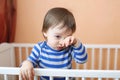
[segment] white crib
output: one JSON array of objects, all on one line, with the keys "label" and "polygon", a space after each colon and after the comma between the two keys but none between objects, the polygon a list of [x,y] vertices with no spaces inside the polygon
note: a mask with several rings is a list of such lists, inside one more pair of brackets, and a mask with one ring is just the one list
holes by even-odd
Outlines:
[{"label": "white crib", "polygon": [[[83,64],[75,64],[74,60],[73,63],[74,65],[72,70],[61,70],[41,69],[35,69],[35,75],[38,76],[44,75],[45,76],[50,76],[50,79],[53,80],[51,79],[55,76],[59,76],[66,77],[66,80],[68,80],[69,77],[77,77],[77,79],[83,79],[81,80],[89,79],[93,79],[91,80],[98,78],[99,80],[107,78],[108,79],[114,79],[119,80],[120,78],[120,64],[119,60],[120,56],[120,45],[108,45],[102,44],[104,45],[96,44],[85,44],[85,45],[87,49],[88,55],[89,56],[88,59],[87,63]],[[21,62],[26,59],[26,58],[29,54],[31,50],[34,45],[35,44],[27,43],[3,43],[1,44],[0,45],[0,67],[0,80],[3,80],[3,77],[6,80],[16,80],[16,78],[15,77],[7,76],[8,75],[19,75],[19,68],[18,68]],[[37,80],[36,76],[35,79]],[[8,53],[8,57],[7,55]],[[5,60],[5,64],[4,62]],[[81,78],[78,78],[79,77]]]},{"label": "white crib", "polygon": [[[38,76],[49,76],[50,78],[50,80],[53,80],[54,77],[59,77],[57,76],[61,77],[65,77],[66,80],[69,80],[69,77],[77,77],[77,79],[79,78],[83,80],[97,78],[95,79],[102,80],[104,78],[118,80],[120,79],[120,70],[82,70],[74,69],[70,70],[64,69],[40,69],[36,68],[34,69],[35,71],[35,75],[34,80],[38,80]],[[17,68],[13,67],[14,68],[6,67],[0,67],[0,74],[4,74],[4,80],[8,80],[7,75],[19,75],[19,70],[21,68]],[[19,80],[22,80],[20,76],[19,76]]]}]

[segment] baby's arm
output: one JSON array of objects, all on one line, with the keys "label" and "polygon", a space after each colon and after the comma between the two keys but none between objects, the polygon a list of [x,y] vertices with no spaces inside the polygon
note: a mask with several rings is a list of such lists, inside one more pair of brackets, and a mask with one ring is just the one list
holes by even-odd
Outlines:
[{"label": "baby's arm", "polygon": [[39,57],[40,49],[40,45],[39,47],[40,43],[39,43],[35,45],[32,50],[30,56],[26,59],[28,60],[25,60],[22,64],[20,71],[20,74],[23,79],[24,80],[32,80],[32,79],[34,75],[34,69],[32,68],[37,67],[38,64],[37,63]]},{"label": "baby's arm", "polygon": [[85,63],[87,61],[88,57],[88,55],[85,47],[79,40],[75,43],[77,44],[74,44],[73,48],[72,55],[74,59],[77,63]]},{"label": "baby's arm", "polygon": [[74,58],[76,62],[81,63],[85,63],[86,62],[88,57],[85,46],[81,43],[79,39],[78,39],[73,36],[68,36],[68,37],[64,39],[61,43],[62,47],[67,47],[71,45],[73,46],[73,51],[72,52],[73,58]]},{"label": "baby's arm", "polygon": [[20,70],[20,74],[23,80],[32,80],[34,75],[34,71],[32,63],[29,61],[27,60],[23,62]]}]

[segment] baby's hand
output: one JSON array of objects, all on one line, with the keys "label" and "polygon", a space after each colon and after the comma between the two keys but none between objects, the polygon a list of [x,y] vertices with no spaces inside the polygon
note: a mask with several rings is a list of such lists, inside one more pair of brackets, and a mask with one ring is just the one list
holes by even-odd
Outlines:
[{"label": "baby's hand", "polygon": [[22,65],[20,70],[20,74],[23,80],[32,80],[34,75],[34,73],[33,66],[31,62],[26,60],[27,61],[24,61]]},{"label": "baby's hand", "polygon": [[67,47],[71,45],[75,45],[77,43],[77,39],[73,36],[70,36],[66,38],[60,42],[61,46],[63,47]]}]

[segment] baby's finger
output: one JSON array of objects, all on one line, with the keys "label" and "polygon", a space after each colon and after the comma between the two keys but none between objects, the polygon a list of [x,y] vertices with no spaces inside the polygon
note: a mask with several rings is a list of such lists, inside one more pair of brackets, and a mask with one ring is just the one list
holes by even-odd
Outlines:
[{"label": "baby's finger", "polygon": [[74,37],[71,37],[70,40],[70,44],[73,44],[74,40]]},{"label": "baby's finger", "polygon": [[20,78],[22,78],[22,80],[23,80],[23,77],[22,72],[21,70],[19,74]]},{"label": "baby's finger", "polygon": [[71,41],[70,38],[67,38],[65,41],[65,46],[68,47],[69,46]]},{"label": "baby's finger", "polygon": [[28,78],[29,80],[33,80],[33,79],[35,72],[34,74],[34,69],[32,67],[32,69],[28,71]]},{"label": "baby's finger", "polygon": [[28,80],[32,80],[33,78],[32,72],[30,70],[28,73]]},{"label": "baby's finger", "polygon": [[32,76],[36,75],[35,74],[34,69],[32,69]]},{"label": "baby's finger", "polygon": [[25,74],[22,70],[20,74],[22,78],[22,80],[27,80],[27,79]]},{"label": "baby's finger", "polygon": [[29,72],[27,70],[23,73],[25,74],[25,78],[28,80],[29,80]]}]

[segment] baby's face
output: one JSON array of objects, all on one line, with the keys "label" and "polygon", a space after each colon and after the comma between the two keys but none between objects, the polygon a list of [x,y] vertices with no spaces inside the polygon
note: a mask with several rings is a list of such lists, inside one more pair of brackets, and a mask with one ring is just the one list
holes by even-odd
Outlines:
[{"label": "baby's face", "polygon": [[60,24],[58,25],[57,25],[54,27],[49,28],[47,32],[45,33],[44,34],[44,35],[47,39],[47,44],[52,48],[56,50],[61,50],[65,48],[66,47],[61,47],[61,43],[60,45],[61,41],[62,41],[69,36],[73,35],[72,34],[72,30],[68,29],[65,25],[62,29],[61,26],[61,24]]}]

